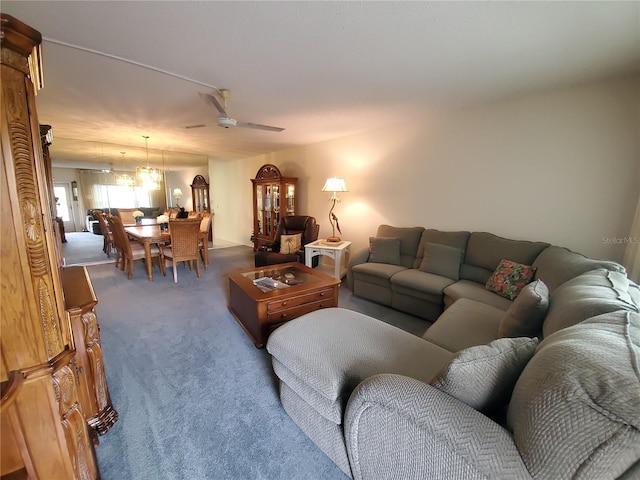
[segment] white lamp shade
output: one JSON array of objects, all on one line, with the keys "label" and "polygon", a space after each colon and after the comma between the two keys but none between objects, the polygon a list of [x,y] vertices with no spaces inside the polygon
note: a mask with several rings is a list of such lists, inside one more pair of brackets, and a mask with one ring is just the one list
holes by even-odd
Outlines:
[{"label": "white lamp shade", "polygon": [[335,177],[331,177],[326,180],[325,184],[322,189],[322,191],[337,192],[348,192],[344,179]]},{"label": "white lamp shade", "polygon": [[184,195],[183,194],[180,188],[175,188],[173,192],[174,197],[179,198],[180,198]]}]

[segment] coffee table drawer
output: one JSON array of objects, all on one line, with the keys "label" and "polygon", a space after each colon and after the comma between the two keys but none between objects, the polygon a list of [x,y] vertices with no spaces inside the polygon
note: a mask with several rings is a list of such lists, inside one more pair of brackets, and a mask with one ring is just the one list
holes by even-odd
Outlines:
[{"label": "coffee table drawer", "polygon": [[323,308],[327,308],[336,306],[331,297],[330,297],[325,300],[307,303],[302,305],[276,312],[268,313],[267,316],[267,323],[272,324],[276,323],[279,324],[300,316]]},{"label": "coffee table drawer", "polygon": [[324,300],[331,300],[333,297],[333,289],[325,289],[319,291],[295,297],[274,301],[267,303],[267,312],[269,313],[279,311],[285,309],[290,309],[295,307],[313,302]]}]

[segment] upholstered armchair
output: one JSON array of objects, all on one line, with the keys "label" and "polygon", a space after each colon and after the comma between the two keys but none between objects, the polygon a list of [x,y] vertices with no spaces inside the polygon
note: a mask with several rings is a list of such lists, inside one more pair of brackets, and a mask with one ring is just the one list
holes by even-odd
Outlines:
[{"label": "upholstered armchair", "polygon": [[[291,262],[295,262],[304,263],[305,254],[303,246],[318,239],[319,228],[314,217],[308,216],[284,216],[277,229],[272,243],[264,246],[258,251],[255,254],[254,262],[256,267]],[[301,233],[299,246],[296,238],[291,236]]]}]

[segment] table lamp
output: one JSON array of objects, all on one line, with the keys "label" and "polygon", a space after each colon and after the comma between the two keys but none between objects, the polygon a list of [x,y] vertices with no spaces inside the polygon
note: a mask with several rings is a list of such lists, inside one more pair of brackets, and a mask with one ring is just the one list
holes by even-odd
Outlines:
[{"label": "table lamp", "polygon": [[340,198],[336,196],[337,192],[348,192],[344,179],[335,177],[332,177],[327,179],[321,191],[328,191],[333,193],[329,200],[332,201],[332,206],[329,212],[329,218],[332,228],[332,236],[326,239],[327,242],[340,242],[341,238],[336,236],[335,232],[336,228],[341,235],[341,232],[337,216],[333,213],[336,202],[340,202]]},{"label": "table lamp", "polygon": [[176,200],[176,207],[179,207],[179,200],[183,195],[183,194],[180,188],[175,188],[173,192],[173,194]]}]

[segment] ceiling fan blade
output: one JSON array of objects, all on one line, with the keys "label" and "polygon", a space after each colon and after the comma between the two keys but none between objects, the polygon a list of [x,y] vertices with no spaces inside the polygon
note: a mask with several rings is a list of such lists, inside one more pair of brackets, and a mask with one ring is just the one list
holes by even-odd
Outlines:
[{"label": "ceiling fan blade", "polygon": [[277,132],[281,132],[285,130],[284,128],[277,127],[259,124],[255,123],[238,121],[236,126],[239,127],[257,129],[270,131]]},{"label": "ceiling fan blade", "polygon": [[220,113],[225,116],[228,116],[226,111],[222,104],[212,95],[210,94],[199,92],[199,94],[208,105],[216,109]]},{"label": "ceiling fan blade", "polygon": [[191,125],[183,127],[187,129],[200,128],[205,127],[209,125],[201,124],[197,124],[195,125]]}]

